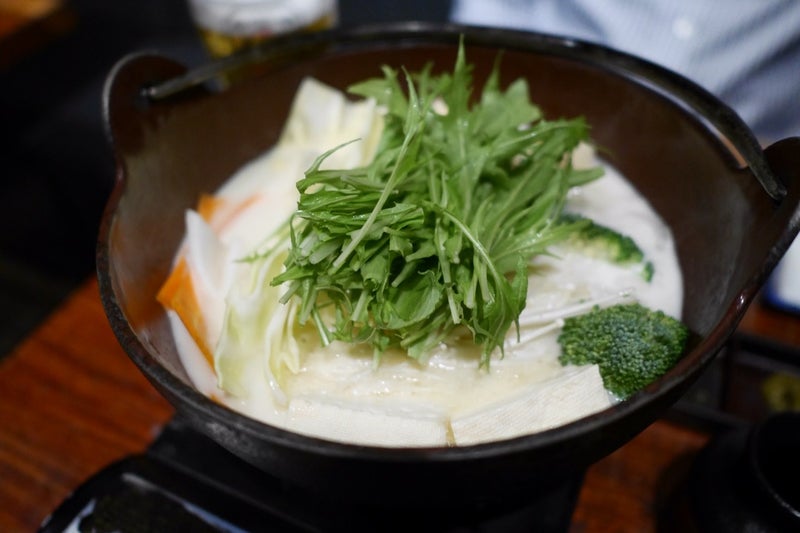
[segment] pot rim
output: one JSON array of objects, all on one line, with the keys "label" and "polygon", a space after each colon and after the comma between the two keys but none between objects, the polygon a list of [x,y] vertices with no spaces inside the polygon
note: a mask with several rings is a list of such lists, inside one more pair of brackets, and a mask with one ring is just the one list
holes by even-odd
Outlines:
[{"label": "pot rim", "polygon": [[[324,456],[367,462],[376,460],[390,463],[479,461],[555,446],[610,425],[667,395],[710,362],[733,331],[768,273],[777,263],[778,257],[767,258],[767,264],[726,307],[722,318],[709,334],[692,347],[670,371],[642,391],[603,411],[546,431],[504,440],[457,447],[379,447],[336,442],[296,433],[256,420],[213,401],[183,381],[154,359],[128,322],[117,297],[109,256],[109,243],[117,205],[124,192],[124,170],[117,166],[118,179],[101,220],[96,257],[101,300],[111,326],[121,345],[147,378],[170,395],[179,411],[188,406],[211,422],[257,437],[275,445]],[[416,44],[455,44],[462,34],[467,46],[486,46],[560,56],[572,60],[587,62],[630,80],[670,100],[700,123],[715,136],[728,139],[772,198],[779,199],[786,194],[782,184],[772,173],[752,132],[735,112],[697,84],[665,68],[640,58],[600,45],[574,39],[532,32],[448,24],[405,22],[339,29],[278,39],[247,53],[216,61],[197,69],[217,75],[237,65],[260,61],[309,46],[352,47],[375,45],[410,46]],[[114,136],[109,125],[109,101],[114,79],[127,64],[142,54],[132,54],[116,64],[106,82],[103,101],[108,136],[113,147]],[[208,77],[192,82],[194,87],[207,81]]]}]

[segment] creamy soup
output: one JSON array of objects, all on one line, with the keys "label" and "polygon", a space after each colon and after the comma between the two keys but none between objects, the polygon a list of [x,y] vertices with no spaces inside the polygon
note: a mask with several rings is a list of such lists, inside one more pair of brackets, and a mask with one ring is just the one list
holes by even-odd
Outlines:
[{"label": "creamy soup", "polygon": [[[172,280],[172,292],[190,285],[193,299],[178,310],[197,319],[187,322],[172,308],[168,312],[183,364],[198,390],[255,419],[299,433],[345,442],[383,446],[445,446],[473,444],[533,433],[561,425],[606,408],[616,400],[604,389],[597,366],[561,366],[557,338],[564,319],[593,308],[632,300],[679,318],[682,304],[682,280],[670,230],[642,196],[610,165],[596,160],[589,149],[575,155],[586,164],[602,164],[606,174],[598,180],[570,191],[566,211],[583,215],[633,238],[655,268],[651,281],[645,281],[639,268],[617,265],[570,250],[567,246],[552,246],[550,255],[536,257],[531,264],[526,308],[520,317],[519,335],[514,327],[505,341],[504,357],[494,356],[488,369],[479,367],[480,351],[465,332],[445,341],[422,362],[390,350],[376,365],[371,348],[338,342],[323,347],[312,327],[295,327],[288,342],[261,308],[266,294],[259,289],[277,270],[257,269],[243,258],[267,245],[263,239],[282,225],[295,208],[298,195],[294,184],[320,152],[355,138],[363,139],[335,153],[326,165],[345,168],[363,164],[371,158],[381,131],[381,113],[371,101],[348,102],[342,94],[309,79],[301,87],[282,138],[275,147],[240,170],[195,211],[187,212],[187,237],[176,259],[176,271],[183,267],[183,275]],[[291,345],[293,356],[276,364],[263,348],[280,336]],[[232,328],[231,314],[248,314],[265,323],[256,333]],[[275,287],[270,312],[288,312],[276,301],[280,293]],[[225,350],[240,351],[233,357]]]}]

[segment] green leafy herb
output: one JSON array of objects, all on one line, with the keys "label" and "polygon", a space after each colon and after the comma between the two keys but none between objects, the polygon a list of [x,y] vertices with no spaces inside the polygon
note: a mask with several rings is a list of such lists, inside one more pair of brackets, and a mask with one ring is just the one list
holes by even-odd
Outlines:
[{"label": "green leafy herb", "polygon": [[570,152],[588,135],[583,119],[547,121],[530,99],[526,81],[520,78],[501,91],[498,61],[473,106],[471,65],[467,64],[462,44],[452,72],[433,76],[431,67],[401,77],[397,71],[384,66],[382,78],[368,80],[351,88],[352,94],[373,98],[386,108],[385,129],[375,159],[365,167],[349,170],[321,169],[321,164],[335,149],[321,155],[297,184],[301,198],[291,223],[291,245],[284,272],[272,280],[272,285],[289,284],[282,301],[299,300],[298,321],[315,323],[324,343],[335,339],[373,345],[377,357],[389,347],[401,347],[413,358],[421,358],[459,326],[466,326],[482,349],[481,365],[488,365],[492,351],[503,348],[504,339],[526,304],[528,264],[533,255],[546,253],[548,246],[570,234],[580,223],[558,223],[568,188],[600,176],[600,170],[580,171],[571,168]]}]

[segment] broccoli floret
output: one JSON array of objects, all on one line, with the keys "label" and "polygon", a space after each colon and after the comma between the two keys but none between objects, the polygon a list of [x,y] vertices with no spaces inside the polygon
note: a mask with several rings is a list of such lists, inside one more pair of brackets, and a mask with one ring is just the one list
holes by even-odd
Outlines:
[{"label": "broccoli floret", "polygon": [[638,303],[630,303],[601,308],[596,307],[588,313],[566,319],[558,340],[563,351],[558,360],[564,365],[571,364],[576,365],[597,364],[606,389],[624,400],[668,371],[682,355],[688,339],[688,329],[679,321],[660,311],[654,311]]},{"label": "broccoli floret", "polygon": [[573,224],[581,220],[582,224],[576,225],[578,229],[571,234],[564,243],[568,246],[587,256],[606,260],[621,265],[631,265],[640,264],[642,268],[641,275],[649,283],[652,279],[654,269],[653,264],[645,259],[644,254],[633,239],[614,230],[579,215],[567,214],[561,216],[562,224]]}]

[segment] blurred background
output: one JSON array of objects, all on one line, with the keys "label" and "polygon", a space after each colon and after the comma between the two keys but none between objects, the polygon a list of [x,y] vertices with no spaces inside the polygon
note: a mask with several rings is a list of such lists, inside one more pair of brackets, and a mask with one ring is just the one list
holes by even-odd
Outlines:
[{"label": "blurred background", "polygon": [[[102,123],[101,96],[104,79],[117,60],[129,53],[150,48],[192,67],[209,59],[191,19],[187,0],[0,0],[0,199],[0,358],[34,327],[77,285],[94,274],[94,249],[99,220],[114,179],[114,164]],[[694,78],[736,108],[765,143],[800,133],[800,1],[794,0],[731,0],[723,10],[718,2],[694,0],[649,1],[632,4],[622,0],[386,0],[339,0],[339,25],[345,27],[368,23],[407,20],[460,22],[538,30],[596,41],[649,58]],[[800,262],[800,244],[795,255]]]},{"label": "blurred background", "polygon": [[[75,286],[94,274],[94,248],[100,215],[114,180],[114,164],[102,125],[101,97],[104,78],[117,60],[128,53],[145,49],[157,50],[188,65],[199,65],[208,59],[194,27],[185,0],[0,0],[0,221],[0,358],[38,324]],[[343,26],[382,21],[413,20],[446,21],[451,3],[446,0],[405,0],[401,2],[366,0],[339,0],[339,22]]]}]

